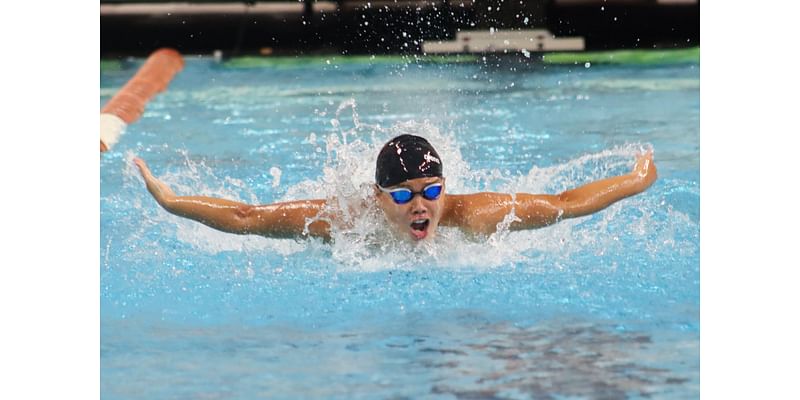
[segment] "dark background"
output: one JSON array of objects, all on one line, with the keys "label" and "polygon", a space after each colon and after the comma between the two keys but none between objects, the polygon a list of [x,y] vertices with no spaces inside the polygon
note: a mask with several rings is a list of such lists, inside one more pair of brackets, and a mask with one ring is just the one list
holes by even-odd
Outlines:
[{"label": "dark background", "polygon": [[[257,4],[274,6],[268,10],[256,7],[256,2],[206,0],[177,3],[147,0],[133,1],[101,0],[101,57],[145,55],[160,47],[172,47],[185,54],[206,54],[219,50],[228,55],[267,54],[420,54],[422,40],[453,39],[458,30],[519,29],[547,29],[557,37],[580,36],[585,39],[586,50],[641,49],[667,49],[699,46],[700,16],[699,1],[685,0],[551,0],[529,1],[510,0],[440,1],[265,1]],[[229,10],[217,12],[199,11],[191,7],[225,4]],[[163,6],[167,4],[182,4],[168,13]]]}]

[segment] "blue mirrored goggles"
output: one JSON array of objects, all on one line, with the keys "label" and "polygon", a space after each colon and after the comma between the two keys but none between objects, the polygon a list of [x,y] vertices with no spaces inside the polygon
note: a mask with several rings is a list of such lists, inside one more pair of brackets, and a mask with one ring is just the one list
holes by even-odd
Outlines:
[{"label": "blue mirrored goggles", "polygon": [[415,192],[407,188],[403,188],[387,189],[380,186],[376,185],[380,190],[390,195],[395,203],[401,205],[410,202],[416,194],[420,194],[425,200],[435,200],[439,198],[442,192],[443,184],[438,182],[426,186],[421,192]]}]

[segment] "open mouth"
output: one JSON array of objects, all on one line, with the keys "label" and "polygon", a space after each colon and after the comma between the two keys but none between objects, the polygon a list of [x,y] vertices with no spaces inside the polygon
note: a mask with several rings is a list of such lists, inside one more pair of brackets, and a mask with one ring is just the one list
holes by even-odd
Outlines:
[{"label": "open mouth", "polygon": [[410,225],[411,230],[411,234],[416,240],[424,239],[428,234],[427,230],[430,223],[430,219],[417,219],[419,220],[412,221]]}]

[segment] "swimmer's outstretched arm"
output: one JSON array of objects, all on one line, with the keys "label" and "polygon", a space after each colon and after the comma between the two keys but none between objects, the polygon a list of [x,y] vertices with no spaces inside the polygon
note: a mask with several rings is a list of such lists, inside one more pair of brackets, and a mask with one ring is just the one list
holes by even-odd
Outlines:
[{"label": "swimmer's outstretched arm", "polygon": [[448,195],[448,201],[453,203],[447,208],[454,211],[444,217],[442,223],[446,225],[458,225],[477,233],[491,233],[496,231],[498,224],[513,211],[518,220],[511,223],[510,230],[534,229],[553,224],[563,219],[581,217],[601,210],[622,199],[639,193],[650,187],[657,177],[657,172],[651,151],[638,157],[631,173],[595,181],[557,195],[542,195],[519,193],[514,196],[500,193],[481,193],[466,195]]},{"label": "swimmer's outstretched arm", "polygon": [[[144,179],[148,190],[159,204],[170,213],[197,221],[221,231],[238,234],[255,234],[275,238],[303,238],[306,221],[320,214],[325,204],[325,200],[309,200],[278,203],[267,205],[251,205],[224,199],[200,196],[176,196],[168,186],[153,176],[145,162],[138,157],[133,160]],[[311,236],[329,238],[329,225],[326,221],[318,220],[309,225],[307,234]]]}]

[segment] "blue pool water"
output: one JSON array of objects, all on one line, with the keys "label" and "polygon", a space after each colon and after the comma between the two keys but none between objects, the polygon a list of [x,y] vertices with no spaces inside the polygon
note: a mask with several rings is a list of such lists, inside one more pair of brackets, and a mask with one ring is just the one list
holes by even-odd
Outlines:
[{"label": "blue pool water", "polygon": [[[402,398],[699,398],[699,65],[603,66],[542,66],[508,59],[449,64],[418,62],[344,62],[340,59],[312,59],[301,65],[275,64],[257,68],[234,68],[203,58],[191,58],[167,90],[151,101],[144,115],[100,161],[101,213],[101,395],[103,399]],[[353,217],[354,229],[334,231],[334,242],[280,240],[225,234],[166,213],[150,197],[130,161],[138,155],[179,194],[203,194],[258,204],[300,198],[335,198],[342,202],[357,201],[368,194],[378,148],[389,138],[406,131],[428,137],[443,157],[449,192],[494,191],[556,193],[595,179],[627,172],[641,149],[654,148],[660,179],[645,193],[622,201],[597,214],[533,231],[499,233],[476,241],[444,227],[435,241],[420,246],[377,239],[384,228],[374,213]],[[101,103],[105,103],[134,73],[143,60],[130,60],[120,69],[101,72]]]}]

